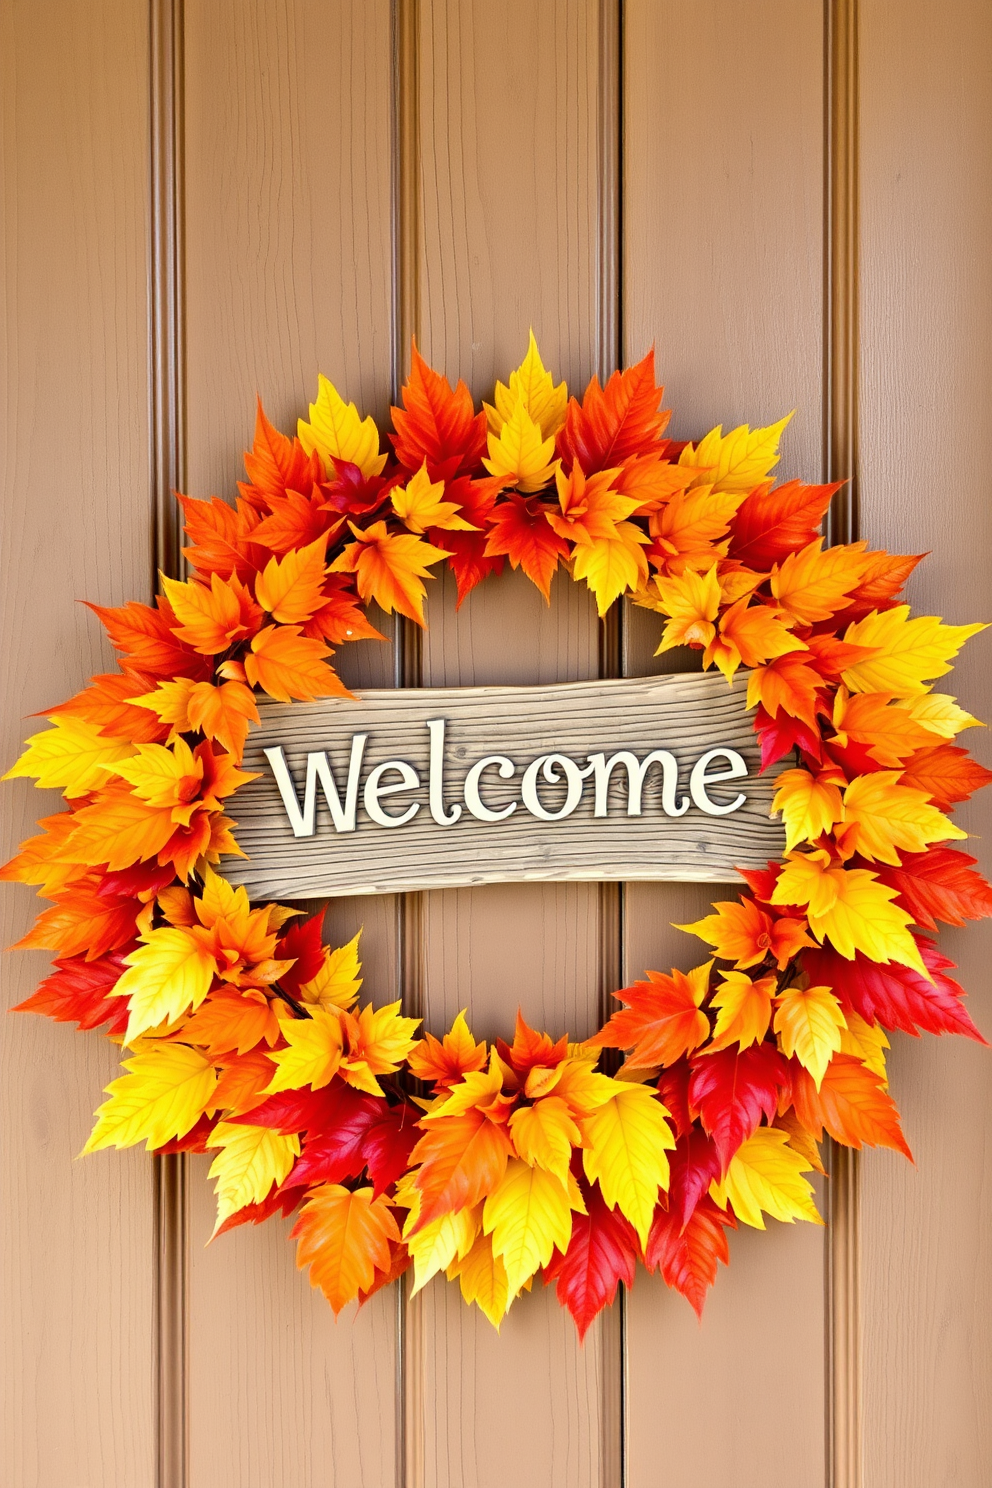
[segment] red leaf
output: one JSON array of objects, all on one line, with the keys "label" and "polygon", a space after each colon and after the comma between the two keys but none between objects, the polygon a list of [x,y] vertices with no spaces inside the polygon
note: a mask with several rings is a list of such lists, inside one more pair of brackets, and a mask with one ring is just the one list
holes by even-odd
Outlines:
[{"label": "red leaf", "polygon": [[747,496],[735,516],[731,530],[731,555],[755,570],[766,570],[815,538],[832,496],[845,483],[839,482],[829,485],[805,485],[792,480],[776,488],[767,483],[759,486]]},{"label": "red leaf", "polygon": [[654,354],[653,348],[640,362],[622,372],[614,372],[603,389],[595,375],[586,389],[581,408],[574,397],[569,400],[565,423],[558,435],[558,451],[568,472],[577,461],[586,475],[618,466],[627,458],[657,450],[670,415],[659,407],[664,389],[655,385]]},{"label": "red leaf", "polygon": [[701,1318],[707,1291],[715,1282],[718,1262],[729,1265],[729,1251],[725,1228],[734,1224],[732,1217],[721,1211],[707,1195],[699,1202],[684,1229],[676,1212],[658,1206],[656,1210],[645,1253],[645,1264],[652,1272],[659,1270],[668,1287],[680,1291]]},{"label": "red leaf", "polygon": [[369,1131],[381,1119],[388,1108],[382,1099],[353,1089],[335,1078],[326,1089],[327,1098],[323,1104],[320,1123],[310,1125],[310,1136],[287,1181],[294,1184],[341,1183],[346,1179],[359,1177],[365,1169],[367,1160],[363,1150],[363,1144]]},{"label": "red leaf", "polygon": [[685,1226],[708,1190],[711,1182],[721,1176],[721,1163],[719,1154],[713,1142],[696,1126],[680,1137],[670,1158],[670,1183],[668,1193],[668,1210],[678,1217],[681,1226]]},{"label": "red leaf", "polygon": [[959,984],[943,973],[955,969],[955,964],[943,955],[932,940],[920,934],[914,936],[924,962],[934,979],[930,983],[913,968],[897,963],[877,964],[858,952],[853,961],[848,961],[829,945],[803,953],[803,967],[813,984],[832,987],[847,1012],[852,1009],[869,1023],[918,1036],[921,1030],[932,1034],[955,1033],[986,1043],[962,1004],[964,993]]},{"label": "red leaf", "polygon": [[657,1086],[662,1102],[668,1110],[673,1122],[676,1136],[681,1137],[692,1129],[693,1119],[689,1107],[689,1085],[691,1070],[687,1059],[683,1058],[667,1069],[663,1070],[657,1081]]},{"label": "red leaf", "polygon": [[619,1211],[608,1208],[597,1184],[591,1186],[580,1180],[588,1215],[574,1214],[570,1241],[565,1255],[555,1250],[543,1273],[545,1285],[557,1281],[557,1300],[571,1312],[582,1341],[595,1316],[614,1300],[618,1283],[622,1280],[628,1287],[633,1286],[637,1253],[637,1238],[632,1226]]},{"label": "red leaf", "polygon": [[478,466],[486,446],[487,419],[484,412],[475,415],[471,394],[462,380],[453,391],[446,378],[431,369],[420,355],[414,342],[410,375],[400,394],[405,409],[391,408],[396,434],[391,436],[398,459],[408,472],[415,472],[426,461],[431,481],[449,480],[460,474],[471,474]]},{"label": "red leaf", "polygon": [[712,1136],[724,1170],[743,1141],[754,1133],[763,1113],[770,1122],[777,1113],[779,1091],[788,1089],[790,1081],[788,1064],[781,1054],[768,1043],[744,1049],[729,1048],[712,1055],[698,1054],[692,1062],[693,1070],[689,1089],[690,1106],[698,1108],[704,1129]]},{"label": "red leaf", "polygon": [[203,1154],[207,1151],[207,1140],[216,1125],[216,1117],[202,1115],[191,1129],[182,1136],[173,1140],[154,1150],[156,1156],[168,1155],[187,1152]]},{"label": "red leaf", "polygon": [[126,969],[124,958],[129,948],[125,947],[113,954],[87,961],[82,955],[56,960],[56,970],[43,980],[33,995],[11,1010],[17,1012],[37,1012],[60,1022],[76,1022],[81,1031],[93,1030],[106,1022],[108,1035],[120,1035],[125,1031],[128,1019],[128,998],[111,996],[113,988]]},{"label": "red leaf", "polygon": [[294,960],[294,965],[280,976],[278,985],[292,996],[297,996],[302,985],[314,979],[324,965],[325,955],[322,933],[324,915],[323,911],[303,922],[295,918],[277,944],[275,956],[278,960]]},{"label": "red leaf", "polygon": [[872,863],[882,882],[898,891],[900,901],[917,925],[927,929],[934,929],[938,920],[960,928],[966,921],[992,916],[992,887],[982,875],[974,870],[976,859],[965,853],[948,847],[935,846],[920,854],[900,852],[901,867]]},{"label": "red leaf", "polygon": [[513,569],[522,568],[548,601],[551,580],[558,566],[559,558],[568,558],[569,550],[567,543],[552,530],[546,515],[547,509],[538,498],[513,493],[497,504],[484,553],[490,557],[509,556]]},{"label": "red leaf", "polygon": [[380,475],[366,476],[358,465],[332,457],[335,474],[334,478],[322,484],[321,491],[326,510],[338,514],[353,516],[366,516],[380,508],[392,489],[405,482],[408,474],[395,464]]},{"label": "red leaf", "polygon": [[361,1151],[374,1186],[374,1197],[388,1189],[407,1168],[412,1150],[420,1134],[416,1124],[418,1118],[417,1112],[407,1105],[389,1107],[381,1119],[368,1128],[364,1136]]},{"label": "red leaf", "polygon": [[965,749],[948,743],[915,751],[905,763],[900,784],[923,790],[929,794],[934,804],[943,810],[968,799],[977,790],[992,782],[992,772],[973,759]]},{"label": "red leaf", "polygon": [[[268,1127],[283,1134],[294,1134],[303,1132],[320,1133],[332,1130],[341,1110],[337,1093],[344,1087],[343,1082],[335,1079],[327,1086],[319,1090],[297,1089],[277,1093],[269,1096],[257,1106],[236,1118],[242,1123]],[[380,1098],[368,1096],[363,1099],[376,1100]]]},{"label": "red leaf", "polygon": [[279,1212],[285,1219],[296,1209],[307,1191],[304,1187],[281,1188],[275,1187],[263,1201],[245,1206],[230,1216],[218,1227],[213,1238],[245,1223],[260,1224]]},{"label": "red leaf", "polygon": [[800,720],[780,709],[776,718],[772,719],[760,704],[755,711],[754,725],[761,747],[761,771],[766,770],[796,747],[818,762],[822,759],[821,743],[819,733]]}]

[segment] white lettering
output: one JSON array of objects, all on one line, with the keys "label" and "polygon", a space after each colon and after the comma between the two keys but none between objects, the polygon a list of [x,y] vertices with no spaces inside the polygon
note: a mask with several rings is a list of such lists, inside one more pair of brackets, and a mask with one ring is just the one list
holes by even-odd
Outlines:
[{"label": "white lettering", "polygon": [[437,824],[444,826],[454,824],[461,817],[462,807],[456,803],[452,804],[449,812],[445,810],[443,777],[444,767],[444,748],[446,720],[437,719],[426,722],[430,737],[429,785],[429,804],[432,817]]},{"label": "white lettering", "polygon": [[[707,793],[707,786],[720,781],[738,779],[746,776],[748,772],[746,762],[738,752],[729,748],[715,748],[705,753],[694,765],[690,775],[689,790],[694,804],[707,815],[724,816],[737,810],[747,801],[744,793],[738,794],[734,800],[727,804],[713,803]],[[707,773],[709,763],[721,756],[729,762],[729,768],[713,773]]]},{"label": "white lettering", "polygon": [[[528,811],[538,819],[551,822],[563,820],[575,810],[582,796],[584,779],[591,773],[594,767],[591,763],[581,770],[573,760],[563,754],[553,753],[536,758],[524,772],[521,789],[522,802]],[[558,811],[548,811],[539,800],[537,782],[539,773],[547,783],[557,784],[564,778],[567,782],[566,800]]]},{"label": "white lettering", "polygon": [[464,796],[466,805],[470,813],[479,820],[488,823],[498,822],[506,819],[516,808],[516,801],[510,802],[498,810],[487,807],[481,798],[480,787],[482,773],[491,765],[497,765],[500,779],[510,779],[515,772],[514,762],[504,755],[490,755],[481,759],[474,764],[467,773],[464,785]]},{"label": "white lettering", "polygon": [[316,811],[316,788],[319,780],[337,832],[355,831],[357,800],[361,767],[368,734],[355,734],[352,739],[344,805],[342,804],[327,752],[308,752],[304,803],[301,811],[297,792],[282,746],[263,749],[278,787],[295,836],[301,837],[314,835]]},{"label": "white lettering", "polygon": [[627,769],[627,816],[640,816],[642,812],[642,790],[648,770],[654,764],[660,764],[663,772],[662,795],[662,809],[666,815],[676,817],[684,814],[690,803],[685,795],[676,806],[676,791],[678,783],[678,761],[669,750],[657,750],[649,753],[641,763],[632,751],[621,750],[607,758],[604,753],[591,754],[587,758],[594,771],[595,799],[594,817],[601,818],[608,816],[608,788],[612,772],[619,764]]},{"label": "white lettering", "polygon": [[[364,791],[364,805],[366,813],[373,822],[384,827],[395,827],[407,824],[420,810],[420,803],[414,802],[404,811],[394,816],[387,814],[379,804],[380,798],[417,788],[420,784],[420,778],[416,770],[406,762],[392,759],[377,766],[367,776]],[[400,782],[389,785],[382,784],[383,776],[390,771],[400,774]]]}]

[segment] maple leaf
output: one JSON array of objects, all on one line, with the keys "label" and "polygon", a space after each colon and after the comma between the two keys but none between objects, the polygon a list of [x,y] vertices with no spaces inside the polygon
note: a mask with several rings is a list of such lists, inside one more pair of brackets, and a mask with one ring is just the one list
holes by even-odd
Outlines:
[{"label": "maple leaf", "polygon": [[368,1291],[374,1283],[376,1269],[387,1272],[391,1269],[390,1241],[399,1242],[400,1234],[392,1211],[385,1197],[374,1198],[372,1188],[364,1187],[351,1192],[338,1184],[323,1184],[313,1190],[303,1207],[290,1235],[297,1241],[297,1265],[300,1270],[309,1265],[311,1284],[321,1290],[336,1315],[362,1291]]},{"label": "maple leaf", "polygon": [[574,397],[568,400],[565,422],[558,434],[557,447],[566,471],[577,461],[587,475],[618,465],[628,458],[649,453],[659,447],[670,412],[659,409],[663,391],[655,382],[654,353],[653,348],[641,361],[626,370],[613,372],[604,389],[594,374],[584,393],[581,408]]},{"label": "maple leaf", "polygon": [[832,986],[849,1020],[858,1015],[870,1025],[879,1024],[917,1036],[921,1030],[932,1034],[955,1033],[985,1042],[963,1005],[964,992],[956,981],[945,974],[956,966],[924,935],[916,935],[916,942],[928,973],[925,977],[913,968],[899,964],[878,965],[859,953],[849,962],[828,946],[804,954],[802,966],[811,979]]},{"label": "maple leaf", "polygon": [[757,667],[778,656],[803,648],[805,644],[788,631],[776,612],[764,605],[749,606],[749,597],[745,595],[720,616],[717,635],[705,648],[703,661],[704,669],[714,663],[730,682],[738,666]]},{"label": "maple leaf", "polygon": [[189,1131],[208,1107],[217,1081],[217,1076],[207,1056],[197,1050],[178,1043],[161,1043],[137,1050],[124,1064],[127,1073],[111,1082],[105,1089],[110,1098],[98,1109],[96,1124],[83,1149],[84,1154],[111,1146],[123,1148],[145,1140],[148,1152]]},{"label": "maple leaf", "polygon": [[563,381],[556,388],[551,374],[544,367],[532,329],[529,333],[528,350],[520,366],[509,374],[509,386],[497,381],[494,394],[494,406],[484,403],[490,432],[498,435],[506,422],[511,419],[518,402],[522,403],[527,414],[540,428],[542,438],[546,439],[554,436],[564,421],[568,399],[566,385]]},{"label": "maple leaf", "polygon": [[790,852],[799,842],[810,841],[831,830],[834,824],[845,819],[845,805],[836,781],[836,774],[826,771],[816,774],[804,769],[787,770],[776,779],[776,791],[771,808],[773,814],[781,813],[786,830],[786,851]]},{"label": "maple leaf", "polygon": [[679,457],[680,466],[700,470],[700,479],[712,485],[715,490],[746,494],[767,477],[779,460],[778,447],[783,431],[794,414],[790,413],[773,425],[751,431],[748,425],[742,425],[723,436],[721,424],[712,430],[696,445],[688,444]]},{"label": "maple leaf", "polygon": [[[352,1007],[363,980],[358,974],[361,968],[358,952],[361,930],[342,947],[331,950],[321,946],[322,955],[318,969],[303,981],[303,969],[298,962],[293,968],[292,980],[284,976],[281,984],[285,990],[295,990],[301,1001],[307,1004],[317,1003],[327,1010],[335,1007],[345,1009]],[[317,916],[314,921],[319,929],[322,916]]]},{"label": "maple leaf", "polygon": [[597,1315],[614,1301],[618,1283],[622,1281],[628,1288],[633,1286],[637,1254],[637,1240],[633,1228],[620,1212],[607,1206],[597,1185],[581,1184],[586,1213],[572,1214],[571,1234],[566,1251],[557,1250],[543,1269],[544,1285],[555,1283],[558,1302],[568,1309],[576,1324],[581,1342]]},{"label": "maple leaf", "polygon": [[795,1056],[810,1074],[819,1090],[830,1058],[841,1048],[841,1032],[847,1025],[840,1003],[828,986],[791,986],[779,994],[776,1000],[774,1027],[780,1046],[787,1057]]},{"label": "maple leaf", "polygon": [[706,1195],[695,1208],[685,1224],[681,1224],[676,1214],[659,1206],[654,1217],[645,1252],[645,1264],[651,1272],[659,1271],[668,1286],[682,1294],[701,1319],[707,1291],[715,1283],[718,1263],[729,1264],[729,1250],[725,1231],[727,1226],[734,1224],[733,1218],[720,1210]]},{"label": "maple leaf", "polygon": [[389,534],[384,521],[379,521],[364,531],[348,522],[356,541],[347,545],[331,566],[332,571],[356,572],[359,592],[364,600],[374,599],[388,614],[397,611],[424,627],[423,602],[427,592],[421,578],[430,576],[429,567],[447,557],[448,553],[411,534]]},{"label": "maple leaf", "polygon": [[259,512],[242,497],[235,508],[217,496],[207,501],[178,495],[184,514],[184,529],[193,544],[182,551],[199,574],[209,575],[215,572],[224,579],[236,574],[246,580],[259,566],[258,559],[264,557],[254,545],[257,541],[254,532],[259,522]]},{"label": "maple leaf", "polygon": [[129,998],[129,1018],[125,1042],[130,1044],[142,1033],[166,1021],[173,1021],[201,1003],[208,993],[218,965],[211,954],[186,930],[166,926],[150,930],[142,938],[143,943],[126,956],[127,968],[117,985],[117,995]]},{"label": "maple leaf", "polygon": [[[320,485],[309,496],[290,489],[285,496],[269,498],[270,511],[252,532],[253,543],[278,555],[288,555],[291,551],[304,548],[323,538],[325,542],[340,531],[344,520],[341,515],[329,515],[327,505],[322,498],[327,488]],[[260,569],[267,555],[259,551],[259,560],[253,566]]]},{"label": "maple leaf", "polygon": [[499,433],[488,433],[489,456],[481,462],[491,475],[527,494],[539,491],[549,483],[555,473],[557,462],[553,460],[554,437],[543,438],[540,425],[528,415],[522,396],[517,402],[509,419],[503,424]]},{"label": "maple leaf", "polygon": [[954,849],[936,847],[922,854],[900,853],[899,867],[881,867],[878,875],[881,881],[897,891],[900,902],[906,907],[914,923],[924,928],[935,929],[938,920],[960,928],[967,920],[992,916],[992,888],[984,877],[975,870],[976,858]]},{"label": "maple leaf", "polygon": [[648,566],[642,549],[648,538],[631,522],[619,522],[613,535],[577,545],[573,553],[573,579],[585,580],[596,599],[598,613],[601,619],[622,593],[635,591],[648,581]]},{"label": "maple leaf", "polygon": [[341,1022],[335,1011],[315,1006],[307,1019],[287,1021],[282,1028],[288,1046],[274,1053],[273,1058],[277,1068],[266,1094],[274,1094],[306,1085],[315,1091],[327,1085],[338,1071],[342,1059],[344,1044]]},{"label": "maple leaf", "polygon": [[495,1190],[502,1178],[511,1152],[511,1143],[503,1127],[488,1120],[484,1112],[474,1108],[443,1119],[422,1136],[411,1154],[411,1164],[420,1164],[414,1180],[422,1198],[417,1228],[442,1214],[469,1207]]},{"label": "maple leaf", "polygon": [[[256,1107],[262,1092],[271,1078],[273,1066],[267,1054],[260,1049],[253,1048],[240,1054],[228,1053],[222,1057],[224,1066],[213,1095],[210,1109],[225,1112],[228,1120],[240,1119],[242,1114]],[[188,1025],[183,1025],[181,1035],[185,1038]]]},{"label": "maple leaf", "polygon": [[266,626],[252,639],[250,652],[245,656],[244,667],[248,682],[261,688],[278,701],[288,703],[294,698],[305,701],[327,696],[353,696],[323,659],[332,653],[318,640],[304,636],[299,625]]},{"label": "maple leaf", "polygon": [[490,1236],[480,1232],[467,1256],[452,1262],[445,1272],[450,1280],[458,1279],[463,1298],[467,1304],[475,1303],[498,1331],[512,1298],[509,1293],[505,1268],[501,1258],[494,1255]]},{"label": "maple leaf", "polygon": [[306,495],[320,475],[319,459],[308,457],[299,441],[289,439],[273,427],[265,415],[260,399],[258,399],[253,447],[244,457],[245,468],[252,487],[242,487],[242,493],[254,506],[265,507],[267,499],[282,497],[290,490]]},{"label": "maple leaf", "polygon": [[690,924],[679,925],[675,927],[696,936],[712,946],[720,959],[734,962],[738,970],[744,970],[771,956],[781,971],[801,947],[812,945],[807,935],[804,921],[784,916],[775,919],[748,897],[735,901],[718,901],[712,906],[716,912]]},{"label": "maple leaf", "polygon": [[566,1102],[553,1094],[535,1101],[533,1105],[516,1109],[509,1119],[509,1128],[517,1153],[528,1164],[542,1168],[555,1176],[563,1187],[567,1187],[568,1177],[573,1148],[580,1145],[581,1136]]},{"label": "maple leaf", "polygon": [[71,717],[55,717],[53,727],[31,736],[23,753],[1,779],[33,778],[38,789],[60,789],[67,798],[80,797],[106,783],[106,768],[134,753],[131,743],[117,742],[102,736],[98,727],[81,718]]},{"label": "maple leaf", "polygon": [[333,385],[327,378],[319,374],[317,402],[309,405],[310,422],[298,421],[298,437],[303,450],[308,454],[315,452],[320,456],[327,474],[332,474],[334,459],[352,462],[367,476],[379,476],[388,456],[379,453],[379,436],[374,419],[370,416],[362,420],[354,403],[345,403]]},{"label": "maple leaf", "polygon": [[855,778],[845,789],[844,798],[845,835],[853,824],[857,829],[855,841],[860,855],[871,861],[877,860],[896,866],[900,863],[899,851],[922,853],[930,842],[966,838],[968,834],[953,824],[928,802],[925,793],[901,785],[899,771],[880,771]]},{"label": "maple leaf", "polygon": [[118,609],[110,609],[85,602],[104,624],[112,645],[122,654],[121,665],[124,670],[137,676],[173,679],[182,675],[205,681],[211,674],[211,663],[206,656],[198,653],[179,639],[175,631],[177,619],[165,597],[158,596],[155,609],[133,600]]},{"label": "maple leaf", "polygon": [[419,1079],[433,1082],[438,1088],[449,1088],[461,1080],[467,1073],[482,1070],[487,1063],[487,1047],[485,1043],[476,1043],[469,1029],[462,1009],[453,1021],[451,1030],[439,1041],[428,1031],[420,1043],[414,1047],[408,1058],[408,1065],[412,1074]]},{"label": "maple leaf", "polygon": [[210,575],[210,585],[194,579],[183,583],[162,576],[162,582],[177,621],[176,635],[201,654],[211,655],[227,650],[234,644],[255,634],[261,622],[261,611],[248,590],[235,575],[225,580],[216,571]]},{"label": "maple leaf", "polygon": [[730,550],[734,557],[756,570],[768,570],[775,562],[780,562],[815,539],[832,497],[844,482],[827,485],[804,485],[796,480],[775,488],[768,484],[757,485],[744,500],[734,518]]},{"label": "maple leaf", "polygon": [[592,544],[598,539],[614,538],[618,528],[633,511],[637,503],[635,499],[626,497],[614,488],[613,482],[620,473],[616,469],[597,473],[587,479],[579,465],[575,465],[568,476],[558,469],[555,474],[560,514],[549,508],[547,515],[549,523],[562,538],[573,543]]},{"label": "maple leaf", "polygon": [[655,655],[680,645],[709,646],[716,634],[716,620],[720,607],[721,597],[716,563],[704,575],[689,568],[681,575],[666,579],[659,577],[654,580],[659,596],[661,612],[670,617]]},{"label": "maple leaf", "polygon": [[473,524],[458,514],[460,503],[441,500],[446,488],[443,481],[431,482],[425,461],[406,486],[393,489],[391,496],[392,505],[397,515],[411,532],[421,536],[430,528],[474,531]]},{"label": "maple leaf", "polygon": [[777,1128],[765,1127],[757,1130],[743,1142],[731,1160],[725,1176],[711,1184],[710,1193],[716,1204],[724,1209],[729,1202],[737,1219],[757,1229],[765,1229],[762,1211],[783,1222],[793,1223],[797,1219],[823,1224],[814,1204],[812,1184],[802,1176],[812,1165],[789,1145],[788,1133]]},{"label": "maple leaf", "polygon": [[896,1106],[883,1087],[883,1080],[858,1059],[840,1052],[829,1062],[819,1089],[810,1074],[798,1066],[793,1075],[793,1099],[797,1116],[804,1127],[818,1140],[824,1128],[836,1142],[859,1149],[864,1145],[888,1147],[901,1152],[912,1161],[912,1155],[903,1135]]},{"label": "maple leaf", "polygon": [[262,1203],[273,1187],[280,1185],[288,1175],[299,1152],[297,1136],[284,1136],[263,1127],[220,1121],[206,1141],[207,1148],[221,1148],[209,1170],[208,1177],[216,1180],[217,1216],[212,1239],[230,1216],[248,1204]]},{"label": "maple leaf", "polygon": [[506,1272],[509,1295],[515,1297],[523,1285],[539,1269],[550,1261],[553,1251],[567,1249],[571,1233],[571,1210],[567,1189],[555,1175],[540,1167],[533,1167],[519,1158],[511,1158],[498,1185],[486,1198],[483,1213],[483,1230],[491,1236],[493,1254],[502,1260]]},{"label": "maple leaf", "polygon": [[17,1012],[36,1012],[59,1022],[76,1022],[81,1031],[93,1030],[106,1022],[108,1035],[122,1035],[127,1023],[127,1000],[115,994],[116,985],[126,966],[122,952],[117,952],[87,960],[83,955],[57,959],[54,971],[42,981],[34,993],[11,1010]]},{"label": "maple leaf", "polygon": [[291,550],[283,559],[272,557],[255,581],[255,592],[258,603],[277,621],[288,624],[301,623],[309,619],[323,602],[322,586],[325,573],[325,552],[327,539],[325,534],[305,547]]},{"label": "maple leaf", "polygon": [[875,611],[847,627],[844,637],[845,642],[873,647],[876,654],[843,671],[843,681],[852,692],[882,692],[896,698],[909,698],[928,691],[926,683],[950,671],[952,659],[967,639],[986,628],[983,624],[957,626],[945,625],[938,618],[925,616],[910,618],[910,606],[904,605],[880,612]]},{"label": "maple leaf", "polygon": [[859,949],[872,960],[880,962],[899,961],[926,974],[915,942],[909,932],[910,917],[892,903],[897,891],[886,886],[873,871],[833,867],[826,852],[791,853],[772,893],[772,904],[805,906],[811,931],[819,941],[829,940],[844,957],[850,960]]},{"label": "maple leaf", "polygon": [[763,1043],[742,1051],[732,1047],[712,1055],[696,1055],[689,1084],[690,1108],[698,1108],[704,1130],[713,1138],[724,1172],[737,1148],[757,1129],[762,1114],[771,1122],[776,1113],[780,1091],[788,1089],[789,1079],[788,1066],[780,1053],[769,1044]]},{"label": "maple leaf", "polygon": [[709,1035],[709,1021],[700,1008],[709,987],[709,962],[685,974],[675,969],[670,976],[648,970],[647,981],[638,981],[614,994],[627,1007],[614,1013],[605,1026],[589,1040],[590,1047],[609,1047],[630,1049],[628,1062],[635,1068],[648,1068],[673,1064],[680,1056],[694,1050]]},{"label": "maple leaf", "polygon": [[677,575],[689,568],[704,569],[712,565],[714,555],[721,556],[727,548],[726,538],[733,517],[743,498],[739,494],[731,492],[714,493],[709,485],[704,485],[676,494],[649,517],[649,529],[654,542],[646,552],[652,564],[661,570]]},{"label": "maple leaf", "polygon": [[410,375],[401,392],[403,409],[392,407],[391,412],[395,434],[391,436],[397,458],[407,470],[416,472],[425,461],[431,481],[452,480],[459,475],[469,475],[477,468],[486,445],[486,413],[475,414],[471,393],[461,379],[453,391],[446,378],[431,369],[420,355],[414,341]]},{"label": "maple leaf", "polygon": [[548,519],[549,509],[537,499],[511,493],[495,506],[485,551],[489,557],[508,556],[514,569],[522,568],[550,604],[550,583],[558,566],[559,559],[569,557],[568,545],[552,530]]},{"label": "maple leaf", "polygon": [[723,981],[713,994],[711,1006],[718,1010],[712,1038],[702,1052],[708,1055],[736,1045],[742,1050],[763,1041],[771,1019],[772,1000],[777,984],[775,976],[766,976],[754,981],[743,972],[737,970],[722,973]]},{"label": "maple leaf", "polygon": [[670,463],[658,450],[640,455],[631,455],[621,462],[614,479],[614,489],[637,502],[633,514],[643,516],[659,514],[673,498],[679,496],[692,483],[694,472]]},{"label": "maple leaf", "polygon": [[668,1189],[669,1165],[666,1153],[675,1146],[675,1138],[666,1119],[668,1112],[652,1089],[641,1085],[621,1083],[617,1093],[581,1121],[584,1171],[589,1182],[598,1181],[606,1203],[612,1208],[617,1206],[633,1226],[643,1246],[646,1242],[659,1192]]},{"label": "maple leaf", "polygon": [[789,554],[781,564],[773,567],[770,582],[771,592],[781,606],[800,624],[809,625],[830,619],[843,606],[846,596],[854,589],[871,561],[865,557],[866,541],[835,545],[823,552],[823,537],[818,537],[801,550]]},{"label": "maple leaf", "polygon": [[762,763],[761,770],[766,770],[794,749],[799,749],[814,761],[820,762],[822,758],[821,740],[819,731],[797,718],[791,717],[783,710],[773,720],[760,705],[755,713],[754,726],[760,742]]},{"label": "maple leaf", "polygon": [[192,683],[187,697],[186,710],[189,727],[218,742],[234,756],[240,759],[251,723],[259,724],[260,719],[253,694],[245,684],[237,681],[229,681],[215,685],[205,682]]},{"label": "maple leaf", "polygon": [[926,730],[920,727],[899,708],[890,706],[890,694],[864,693],[849,695],[846,687],[841,686],[836,693],[833,710],[833,723],[836,733],[834,742],[843,749],[853,742],[864,746],[870,759],[882,765],[899,767],[903,759],[922,746],[931,743]]},{"label": "maple leaf", "polygon": [[747,706],[749,710],[760,703],[769,717],[776,718],[780,710],[806,724],[810,729],[817,730],[817,716],[825,697],[823,690],[824,679],[815,668],[815,659],[807,652],[791,650],[771,660],[767,665],[753,669],[748,678]]},{"label": "maple leaf", "polygon": [[142,713],[135,701],[146,692],[147,684],[140,678],[119,673],[98,675],[92,678],[89,686],[67,702],[41,711],[43,715],[53,719],[57,717],[79,717],[97,728],[105,738],[121,740],[133,744],[160,740],[165,734],[155,720]]},{"label": "maple leaf", "polygon": [[[202,1046],[215,1056],[233,1052],[241,1055],[264,1041],[271,1049],[282,1037],[280,1022],[269,1001],[260,992],[248,996],[232,989],[226,992],[218,990],[201,1003],[196,1012],[182,1024],[182,1038]],[[268,1072],[264,1084],[271,1078],[272,1066],[266,1065]]]}]

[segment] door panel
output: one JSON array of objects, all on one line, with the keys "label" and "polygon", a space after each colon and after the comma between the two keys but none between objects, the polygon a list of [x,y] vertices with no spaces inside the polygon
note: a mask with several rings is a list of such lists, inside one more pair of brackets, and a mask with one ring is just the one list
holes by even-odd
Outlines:
[{"label": "door panel", "polygon": [[[2,770],[16,759],[24,736],[45,725],[31,716],[80,690],[91,673],[112,669],[113,655],[94,617],[74,601],[83,595],[106,606],[149,595],[150,583],[146,258],[148,31],[143,7],[122,8],[115,0],[40,1],[30,6],[4,7],[0,21],[0,95],[3,101],[4,451],[4,581],[0,594],[4,709]],[[0,1479],[13,1488],[90,1483],[116,1488],[150,1488],[153,1471],[153,1268],[151,1163],[140,1150],[76,1163],[102,1089],[120,1071],[115,1047],[35,1016],[2,1017],[3,1269],[4,1408]],[[4,862],[61,799],[21,779],[4,787]],[[30,995],[49,968],[43,952],[3,957],[4,1009]],[[41,906],[20,886],[4,893],[3,946],[23,936]]]}]

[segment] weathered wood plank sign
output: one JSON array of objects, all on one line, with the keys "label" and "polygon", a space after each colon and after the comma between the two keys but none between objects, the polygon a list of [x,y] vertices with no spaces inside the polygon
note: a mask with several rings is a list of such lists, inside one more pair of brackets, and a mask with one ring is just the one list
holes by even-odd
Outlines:
[{"label": "weathered wood plank sign", "polygon": [[757,867],[782,854],[783,829],[769,817],[772,781],[758,775],[759,751],[744,705],[745,678],[731,686],[715,675],[676,675],[559,685],[363,691],[354,701],[335,699],[304,705],[261,705],[262,722],[249,738],[243,766],[259,775],[236,796],[237,840],[249,857],[226,863],[225,874],[258,898],[358,895],[523,880],[734,880],[736,867]]}]

